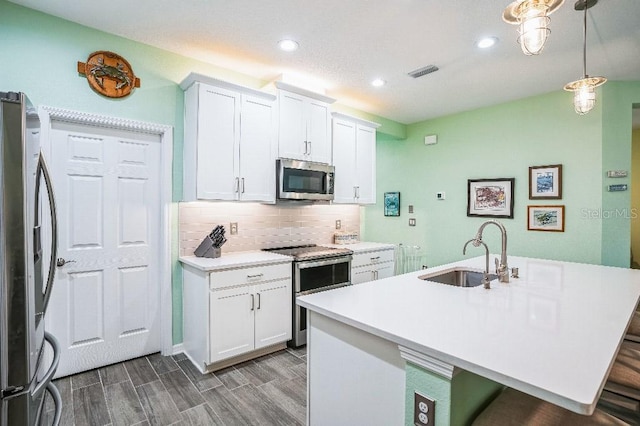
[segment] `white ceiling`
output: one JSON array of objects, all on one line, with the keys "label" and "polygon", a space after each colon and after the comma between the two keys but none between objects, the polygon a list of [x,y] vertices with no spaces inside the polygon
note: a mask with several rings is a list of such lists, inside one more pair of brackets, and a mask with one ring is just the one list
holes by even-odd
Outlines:
[{"label": "white ceiling", "polygon": [[[582,77],[582,13],[573,10],[574,0],[569,0],[551,16],[551,33],[544,51],[540,56],[526,57],[516,43],[516,27],[503,23],[501,15],[509,0],[375,0],[179,0],[84,0],[10,0],[16,3],[95,28],[234,70],[264,80],[273,80],[283,73],[316,80],[326,88],[326,94],[347,105],[403,123],[408,123],[561,89],[567,83]],[[605,76],[611,80],[640,80],[640,0],[602,0],[588,12],[588,74]],[[279,39],[296,38],[301,48],[292,54],[279,51],[276,45]],[[494,48],[482,51],[473,46],[478,39],[489,34],[501,40]],[[407,76],[408,72],[430,64],[436,64],[441,70],[418,79]],[[369,82],[378,76],[389,82],[382,88],[373,88]],[[571,94],[567,93],[567,108],[571,108]]]}]

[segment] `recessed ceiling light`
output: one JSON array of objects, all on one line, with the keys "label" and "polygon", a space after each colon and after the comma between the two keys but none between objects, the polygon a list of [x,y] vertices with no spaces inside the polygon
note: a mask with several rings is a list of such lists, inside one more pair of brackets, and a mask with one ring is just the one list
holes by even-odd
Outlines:
[{"label": "recessed ceiling light", "polygon": [[380,87],[385,85],[386,83],[386,81],[382,79],[378,78],[375,79],[371,81],[371,85],[375,87]]},{"label": "recessed ceiling light", "polygon": [[283,39],[278,42],[278,46],[279,46],[281,50],[285,51],[290,52],[297,50],[299,46],[299,43],[293,40],[289,39]]},{"label": "recessed ceiling light", "polygon": [[499,40],[495,37],[487,37],[480,39],[476,44],[477,48],[485,49],[494,46],[498,41]]}]

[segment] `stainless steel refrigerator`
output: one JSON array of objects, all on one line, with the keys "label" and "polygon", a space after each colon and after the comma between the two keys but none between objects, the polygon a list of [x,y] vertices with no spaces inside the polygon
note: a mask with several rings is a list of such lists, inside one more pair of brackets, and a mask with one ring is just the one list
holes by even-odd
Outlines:
[{"label": "stainless steel refrigerator", "polygon": [[[50,418],[49,424],[57,425],[61,411],[60,395],[51,380],[59,363],[59,347],[54,337],[44,331],[44,319],[54,280],[57,237],[55,203],[49,174],[40,147],[40,122],[37,112],[23,93],[0,92],[0,393],[0,426],[28,426],[45,424],[44,418]],[[47,391],[51,396],[55,406],[52,417],[45,416],[44,402]]]}]

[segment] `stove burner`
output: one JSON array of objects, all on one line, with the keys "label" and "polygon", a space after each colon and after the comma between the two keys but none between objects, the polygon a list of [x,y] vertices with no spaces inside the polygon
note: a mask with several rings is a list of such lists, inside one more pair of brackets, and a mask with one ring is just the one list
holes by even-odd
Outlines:
[{"label": "stove burner", "polygon": [[263,249],[265,251],[291,256],[297,261],[318,259],[342,256],[354,254],[348,249],[323,247],[312,244],[308,245],[294,246]]}]

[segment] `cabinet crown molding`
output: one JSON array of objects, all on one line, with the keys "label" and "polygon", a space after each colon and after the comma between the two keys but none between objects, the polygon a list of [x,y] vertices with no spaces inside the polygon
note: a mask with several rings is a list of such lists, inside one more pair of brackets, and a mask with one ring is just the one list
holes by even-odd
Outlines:
[{"label": "cabinet crown molding", "polygon": [[227,89],[245,94],[251,95],[274,101],[277,97],[275,95],[259,90],[236,84],[215,78],[192,72],[180,83],[180,87],[185,91],[195,83],[202,83],[218,87]]},{"label": "cabinet crown molding", "polygon": [[322,94],[305,89],[296,86],[280,81],[275,81],[274,84],[277,89],[283,90],[294,93],[314,99],[318,100],[325,103],[330,104],[334,103],[337,100]]},{"label": "cabinet crown molding", "polygon": [[348,120],[363,125],[375,128],[380,128],[381,124],[363,119],[358,117],[352,116],[345,114],[337,112],[332,112],[332,117],[334,118]]}]

